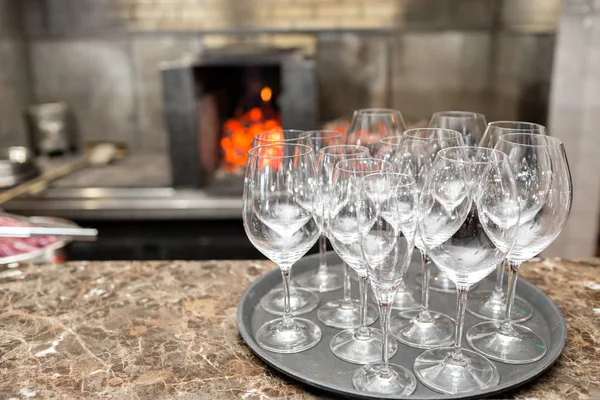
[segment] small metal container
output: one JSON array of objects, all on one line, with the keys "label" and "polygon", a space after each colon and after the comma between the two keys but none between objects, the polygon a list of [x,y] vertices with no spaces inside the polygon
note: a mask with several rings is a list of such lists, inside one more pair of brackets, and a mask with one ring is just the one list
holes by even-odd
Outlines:
[{"label": "small metal container", "polygon": [[30,106],[27,110],[27,123],[29,130],[29,137],[30,143],[36,155],[59,155],[72,152],[76,149],[76,141],[73,116],[66,104],[62,102],[56,103],[49,103]]},{"label": "small metal container", "polygon": [[13,146],[15,147],[0,148],[0,189],[5,189],[17,185],[35,177],[40,173],[39,169],[35,163],[33,155],[31,151],[25,147]]}]

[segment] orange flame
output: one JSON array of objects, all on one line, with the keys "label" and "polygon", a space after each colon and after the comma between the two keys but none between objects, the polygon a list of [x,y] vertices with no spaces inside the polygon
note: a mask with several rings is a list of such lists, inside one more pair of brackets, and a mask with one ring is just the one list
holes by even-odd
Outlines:
[{"label": "orange flame", "polygon": [[[244,113],[240,112],[235,112],[238,117],[229,119],[222,125],[223,134],[220,144],[224,154],[223,159],[223,166],[228,172],[243,171],[246,165],[248,152],[252,147],[253,141],[256,134],[267,131],[281,129],[279,117],[274,110],[255,107]],[[281,132],[273,132],[274,135],[281,135]],[[272,138],[276,140],[277,136]]]}]

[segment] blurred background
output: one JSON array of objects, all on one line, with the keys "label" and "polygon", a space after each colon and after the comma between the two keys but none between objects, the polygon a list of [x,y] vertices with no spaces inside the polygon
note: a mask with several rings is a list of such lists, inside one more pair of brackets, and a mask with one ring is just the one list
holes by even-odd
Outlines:
[{"label": "blurred background", "polygon": [[[401,109],[408,126],[424,126],[435,110],[466,110],[484,113],[488,120],[519,120],[547,124],[550,134],[565,141],[575,188],[574,206],[568,225],[547,254],[569,257],[596,255],[598,249],[600,136],[596,132],[600,122],[600,2],[591,0],[20,0],[0,0],[0,147],[25,146],[37,169],[27,177],[68,166],[56,179],[0,205],[6,212],[68,218],[101,231],[97,242],[72,244],[68,249],[69,259],[195,259],[260,257],[245,236],[241,222],[241,187],[246,147],[254,132],[274,127],[310,129],[325,127],[344,130],[355,108],[382,107]],[[108,143],[116,149],[109,162],[81,162],[81,157]]]}]

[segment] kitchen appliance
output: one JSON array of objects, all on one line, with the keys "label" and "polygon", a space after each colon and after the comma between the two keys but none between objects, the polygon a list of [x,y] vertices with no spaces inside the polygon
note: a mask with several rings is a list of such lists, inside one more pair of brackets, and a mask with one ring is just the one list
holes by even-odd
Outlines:
[{"label": "kitchen appliance", "polygon": [[0,148],[0,189],[6,189],[24,182],[37,176],[40,172],[38,167],[34,161],[33,153],[25,147],[13,146],[14,147]]},{"label": "kitchen appliance", "polygon": [[74,118],[65,102],[59,102],[57,103],[48,103],[30,106],[27,110],[26,115],[26,120],[28,128],[29,139],[31,146],[34,150],[35,155],[46,155],[51,156],[74,152],[77,147],[74,122]]}]

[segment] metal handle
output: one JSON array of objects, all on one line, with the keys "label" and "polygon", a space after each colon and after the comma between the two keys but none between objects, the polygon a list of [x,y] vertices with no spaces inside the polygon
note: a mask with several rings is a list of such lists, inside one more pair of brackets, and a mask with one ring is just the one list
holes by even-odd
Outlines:
[{"label": "metal handle", "polygon": [[0,237],[26,238],[34,236],[49,236],[68,237],[73,240],[86,241],[95,241],[98,234],[97,229],[73,227],[45,227],[37,226],[31,227],[27,226],[23,227],[5,226],[0,226]]}]

